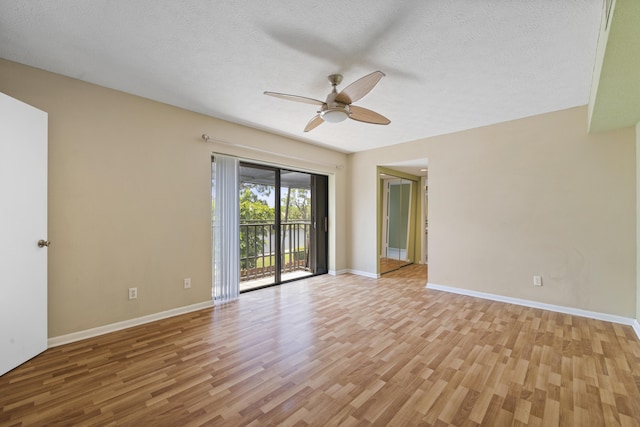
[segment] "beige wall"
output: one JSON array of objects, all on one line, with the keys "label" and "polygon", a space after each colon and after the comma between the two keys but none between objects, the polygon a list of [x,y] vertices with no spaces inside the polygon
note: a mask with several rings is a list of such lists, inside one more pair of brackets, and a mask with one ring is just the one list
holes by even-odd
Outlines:
[{"label": "beige wall", "polygon": [[[462,132],[349,155],[351,202],[349,242],[359,242],[350,248],[350,265],[353,270],[372,273],[376,271],[375,240],[376,166],[416,158],[429,158],[429,282],[449,286],[629,317],[636,314],[635,187],[635,140],[633,128],[591,135],[587,134],[587,107],[580,107]],[[543,288],[532,287],[532,275],[543,275]]]},{"label": "beige wall", "polygon": [[[330,211],[333,219],[330,230],[330,270],[346,269],[345,230],[347,193],[346,170],[278,157],[277,152],[327,163],[346,165],[346,155],[115,91],[0,59],[0,91],[49,113],[49,238],[53,243],[49,251],[49,336],[53,337],[209,300],[211,296],[210,202],[210,158],[212,150],[330,174]],[[203,133],[237,143],[269,148],[273,155],[203,142],[199,137]],[[138,287],[138,300],[127,301],[128,287]],[[182,288],[183,277],[192,277],[192,287],[189,291]]]},{"label": "beige wall", "polygon": [[[636,161],[634,128],[587,136],[587,107],[557,112],[463,132],[349,155],[331,151],[17,64],[0,59],[0,91],[49,112],[49,238],[54,242],[49,251],[49,336],[56,336],[209,300],[211,291],[210,250],[210,153],[216,151],[330,174],[330,269],[376,273],[376,166],[420,157],[429,159],[429,282],[630,317],[640,317],[640,302],[635,302],[640,283],[636,281]],[[199,137],[203,133],[226,140],[347,167],[337,169],[223,145],[205,144]],[[139,287],[139,300],[127,301],[126,288]],[[532,275],[543,275],[544,287],[533,288]],[[192,277],[192,290],[182,290],[183,277]]]},{"label": "beige wall", "polygon": [[636,320],[640,323],[640,248],[640,172],[640,121],[636,126],[635,131],[636,129],[636,234],[637,238],[636,243],[636,296]]}]

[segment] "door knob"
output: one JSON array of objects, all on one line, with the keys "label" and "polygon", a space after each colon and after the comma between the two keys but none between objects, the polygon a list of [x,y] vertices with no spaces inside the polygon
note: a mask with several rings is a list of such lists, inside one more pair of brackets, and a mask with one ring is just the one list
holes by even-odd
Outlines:
[{"label": "door knob", "polygon": [[42,240],[42,239],[38,241],[38,247],[42,248],[44,247],[48,247],[51,243],[51,242],[47,240]]}]

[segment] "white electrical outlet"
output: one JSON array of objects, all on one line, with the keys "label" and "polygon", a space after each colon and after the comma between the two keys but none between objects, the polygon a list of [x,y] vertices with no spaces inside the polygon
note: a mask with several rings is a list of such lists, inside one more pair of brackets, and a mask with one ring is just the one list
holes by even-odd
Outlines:
[{"label": "white electrical outlet", "polygon": [[533,285],[536,286],[542,286],[542,276],[533,276]]},{"label": "white electrical outlet", "polygon": [[187,289],[191,288],[191,278],[184,278],[183,283],[184,288]]},{"label": "white electrical outlet", "polygon": [[137,299],[137,288],[129,288],[128,291],[128,300]]}]

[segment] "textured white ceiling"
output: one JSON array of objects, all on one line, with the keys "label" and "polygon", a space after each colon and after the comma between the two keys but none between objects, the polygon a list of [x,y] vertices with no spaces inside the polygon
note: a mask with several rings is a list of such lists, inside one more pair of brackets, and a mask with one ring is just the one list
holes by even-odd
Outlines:
[{"label": "textured white ceiling", "polygon": [[[582,105],[588,102],[602,4],[602,0],[494,0],[404,1],[330,0],[320,1],[282,0],[275,1],[149,0],[114,1],[110,0],[0,0],[0,57],[246,125],[347,152],[359,151]],[[344,74],[343,86],[379,68],[387,75],[372,92],[355,104],[376,111],[392,120],[389,126],[368,125],[351,120],[336,124],[326,123],[307,134],[301,132],[318,107],[291,102],[262,95],[265,90],[301,95],[323,100],[331,89],[326,77],[334,72]]]}]

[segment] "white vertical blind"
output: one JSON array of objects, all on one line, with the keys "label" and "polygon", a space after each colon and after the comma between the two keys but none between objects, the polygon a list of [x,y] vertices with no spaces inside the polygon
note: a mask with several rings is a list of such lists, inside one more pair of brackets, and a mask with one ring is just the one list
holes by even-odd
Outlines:
[{"label": "white vertical blind", "polygon": [[212,242],[213,246],[213,294],[215,303],[225,303],[239,298],[240,269],[239,220],[239,162],[237,158],[216,154],[212,165],[213,185],[212,183],[213,211]]}]

